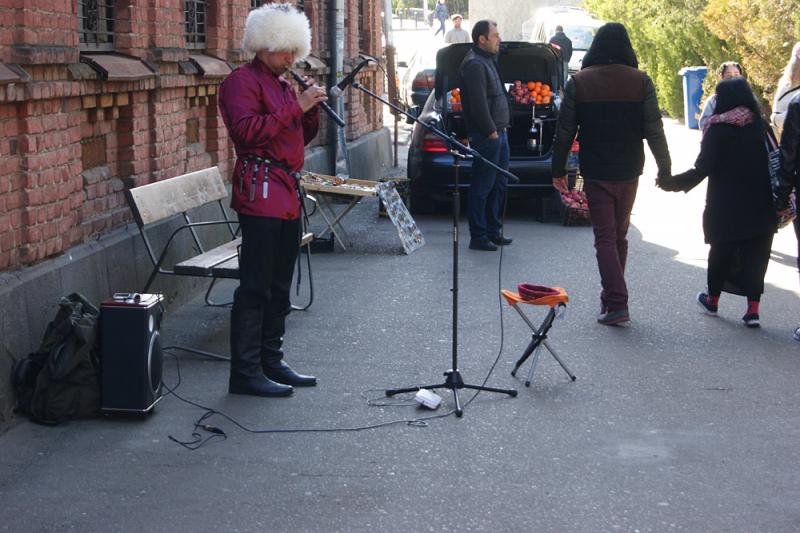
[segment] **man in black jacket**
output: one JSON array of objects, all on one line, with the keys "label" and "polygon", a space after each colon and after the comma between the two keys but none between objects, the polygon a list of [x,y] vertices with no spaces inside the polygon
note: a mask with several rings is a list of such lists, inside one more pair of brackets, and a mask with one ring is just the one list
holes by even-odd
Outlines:
[{"label": "man in black jacket", "polygon": [[629,321],[627,286],[624,277],[628,246],[626,237],[632,208],[644,162],[644,153],[642,139],[646,139],[658,165],[658,177],[671,175],[671,163],[654,86],[650,78],[640,70],[625,27],[618,23],[608,23],[599,29],[589,50],[583,60],[582,69],[567,82],[559,115],[553,149],[553,186],[564,193],[568,187],[565,167],[569,150],[577,131],[580,144],[580,170],[584,180],[595,241],[596,254],[602,283],[600,324],[619,325]]},{"label": "man in black jacket", "polygon": [[555,34],[550,38],[549,43],[558,46],[561,56],[564,80],[566,80],[569,72],[568,65],[573,52],[572,41],[564,32],[563,28],[560,24],[555,27]]},{"label": "man in black jacket", "polygon": [[[462,105],[471,147],[489,161],[504,169],[508,169],[509,157],[509,147],[506,129],[510,124],[510,114],[507,96],[496,66],[496,59],[500,45],[500,36],[495,22],[481,19],[472,28],[473,48],[465,55],[460,68]],[[468,214],[471,239],[469,248],[474,250],[495,251],[497,246],[511,244],[512,239],[503,237],[501,214],[504,196],[507,186],[507,178],[480,160],[473,163],[471,183],[468,198]]]}]

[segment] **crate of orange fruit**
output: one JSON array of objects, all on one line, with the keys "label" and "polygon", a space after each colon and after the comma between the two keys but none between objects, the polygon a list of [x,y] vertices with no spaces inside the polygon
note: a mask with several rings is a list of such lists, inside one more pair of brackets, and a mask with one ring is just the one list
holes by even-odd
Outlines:
[{"label": "crate of orange fruit", "polygon": [[548,106],[552,103],[553,93],[549,84],[538,81],[530,81],[524,82],[520,80],[515,80],[509,90],[509,94],[514,104],[526,106]]},{"label": "crate of orange fruit", "polygon": [[448,100],[449,108],[452,111],[461,111],[462,109],[460,90],[459,88],[455,88],[450,91],[449,92],[447,100]]}]

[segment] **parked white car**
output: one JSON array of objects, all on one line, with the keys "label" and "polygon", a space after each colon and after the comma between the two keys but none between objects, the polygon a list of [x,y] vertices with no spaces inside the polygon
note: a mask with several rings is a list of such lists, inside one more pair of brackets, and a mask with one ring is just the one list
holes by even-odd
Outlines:
[{"label": "parked white car", "polygon": [[580,8],[555,6],[542,8],[537,11],[534,18],[524,24],[522,28],[530,29],[528,42],[547,42],[555,33],[555,27],[559,25],[563,27],[565,34],[572,40],[573,53],[568,66],[570,75],[581,69],[582,60],[589,48],[597,31],[605,22],[593,17],[586,11]]}]

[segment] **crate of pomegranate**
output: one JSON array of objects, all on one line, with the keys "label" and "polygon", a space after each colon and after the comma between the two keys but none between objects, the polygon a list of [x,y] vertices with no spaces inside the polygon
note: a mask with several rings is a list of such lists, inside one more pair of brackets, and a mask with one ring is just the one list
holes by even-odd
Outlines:
[{"label": "crate of pomegranate", "polygon": [[559,204],[561,209],[561,219],[564,226],[582,226],[590,224],[588,202],[585,192],[576,188],[565,193],[556,191],[560,200]]}]

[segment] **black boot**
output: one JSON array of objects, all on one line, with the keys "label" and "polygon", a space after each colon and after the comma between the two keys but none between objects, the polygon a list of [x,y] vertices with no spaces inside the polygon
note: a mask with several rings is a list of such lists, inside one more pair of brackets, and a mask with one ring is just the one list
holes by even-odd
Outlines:
[{"label": "black boot", "polygon": [[262,327],[261,358],[262,371],[266,377],[279,383],[300,387],[315,386],[317,382],[316,377],[297,373],[283,361],[282,343],[285,330],[285,320],[287,312],[277,316],[269,317],[265,315]]},{"label": "black boot", "polygon": [[277,360],[266,361],[262,363],[264,375],[275,382],[298,387],[307,387],[314,386],[318,383],[316,377],[308,375],[299,374],[289,367],[289,365],[279,359]]},{"label": "black boot", "polygon": [[231,343],[231,363],[229,383],[229,393],[267,397],[282,397],[292,395],[293,387],[272,381],[263,374],[260,362],[261,330],[263,312],[257,308],[240,309],[236,304],[231,313],[231,325],[230,329]]}]

